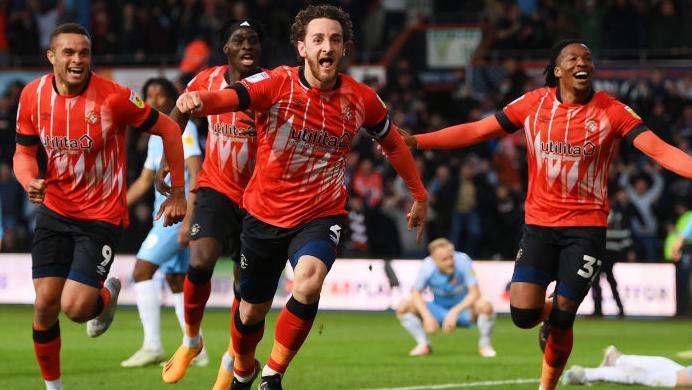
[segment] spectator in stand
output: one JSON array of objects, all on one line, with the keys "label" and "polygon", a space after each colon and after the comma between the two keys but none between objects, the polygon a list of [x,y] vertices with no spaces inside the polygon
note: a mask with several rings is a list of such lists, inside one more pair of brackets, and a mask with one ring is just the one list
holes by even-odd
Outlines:
[{"label": "spectator in stand", "polygon": [[477,207],[477,190],[474,181],[476,167],[473,159],[467,159],[461,166],[459,181],[454,209],[452,214],[451,223],[450,239],[454,244],[455,247],[473,257],[477,256],[478,248],[478,242],[481,236],[481,230],[479,217]]},{"label": "spectator in stand", "polygon": [[637,255],[640,260],[649,261],[653,261],[657,260],[661,257],[657,250],[657,241],[658,225],[657,218],[653,210],[654,205],[660,196],[664,188],[664,182],[658,164],[654,167],[651,163],[647,163],[644,169],[654,183],[650,184],[646,176],[640,175],[634,178],[634,184],[631,183],[631,176],[635,171],[635,167],[632,163],[625,169],[620,177],[619,183],[621,187],[625,189],[630,200],[637,212],[636,216],[632,221],[632,228],[634,237],[638,247]]},{"label": "spectator in stand", "polygon": [[357,258],[365,258],[369,257],[367,219],[363,199],[355,195],[351,195],[348,199],[349,206],[348,216],[347,239],[344,245],[343,253],[344,257]]},{"label": "spectator in stand", "polygon": [[451,177],[449,165],[441,164],[436,169],[435,176],[430,182],[427,189],[428,190],[430,206],[429,225],[427,231],[428,237],[448,237],[450,233],[450,223],[456,197],[456,186],[454,181]]},{"label": "spectator in stand", "polygon": [[496,252],[493,257],[505,260],[510,260],[514,259],[518,245],[523,224],[523,212],[520,200],[516,193],[503,184],[499,184],[495,189],[496,204],[495,217],[493,218],[492,241]]},{"label": "spectator in stand", "polygon": [[378,206],[382,200],[383,194],[383,181],[382,174],[373,168],[373,162],[369,159],[362,159],[357,170],[353,176],[351,184],[353,192],[358,196],[362,198],[366,208],[374,208]]}]

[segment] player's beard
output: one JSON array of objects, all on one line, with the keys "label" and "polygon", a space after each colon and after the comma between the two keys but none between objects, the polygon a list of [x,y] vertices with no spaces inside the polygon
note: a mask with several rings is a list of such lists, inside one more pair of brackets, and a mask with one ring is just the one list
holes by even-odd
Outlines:
[{"label": "player's beard", "polygon": [[312,58],[308,57],[307,60],[308,66],[313,76],[314,77],[323,84],[328,84],[335,81],[337,75],[340,62],[340,58],[336,58],[335,55],[334,61],[331,67],[327,70],[323,69],[319,62],[319,58]]}]

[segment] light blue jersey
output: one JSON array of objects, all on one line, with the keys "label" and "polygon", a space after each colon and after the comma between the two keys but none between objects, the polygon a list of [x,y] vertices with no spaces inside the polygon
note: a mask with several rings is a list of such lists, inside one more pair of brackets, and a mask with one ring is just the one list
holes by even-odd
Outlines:
[{"label": "light blue jersey", "polygon": [[424,259],[416,281],[414,287],[419,290],[429,287],[433,294],[434,298],[433,302],[438,305],[448,309],[459,303],[465,298],[469,291],[469,287],[476,285],[477,281],[471,266],[472,262],[471,258],[464,253],[454,251],[454,271],[452,275],[446,275],[439,270],[433,259],[429,256]]},{"label": "light blue jersey", "polygon": [[[163,273],[186,273],[189,261],[189,248],[179,246],[177,239],[181,224],[165,227],[163,225],[163,217],[153,222],[153,226],[137,254],[137,258],[159,265]],[[199,145],[197,127],[189,121],[182,136],[185,159],[202,154]],[[163,140],[157,136],[151,136],[149,139],[147,157],[143,168],[155,171],[159,169],[161,158],[163,154]],[[153,213],[156,214],[166,197],[155,191],[155,197]],[[189,174],[186,168],[185,172],[186,194],[189,188]],[[170,175],[165,181],[170,185]]]}]

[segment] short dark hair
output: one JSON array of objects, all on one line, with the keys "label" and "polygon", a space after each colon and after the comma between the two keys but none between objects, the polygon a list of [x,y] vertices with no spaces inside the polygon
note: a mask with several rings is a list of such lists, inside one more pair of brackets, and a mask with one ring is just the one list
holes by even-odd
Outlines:
[{"label": "short dark hair", "polygon": [[351,20],[349,14],[339,7],[331,5],[311,5],[302,10],[297,14],[291,27],[291,32],[290,37],[291,41],[295,46],[300,41],[304,41],[306,33],[307,26],[312,19],[325,18],[335,20],[339,22],[342,28],[343,34],[343,39],[344,43],[348,43],[352,42],[353,36],[353,25]]},{"label": "short dark hair", "polygon": [[557,79],[554,74],[554,69],[557,65],[557,59],[564,48],[572,44],[582,44],[587,46],[586,41],[579,39],[569,38],[571,39],[564,39],[558,42],[552,47],[551,51],[551,55],[548,63],[544,71],[545,79],[545,85],[549,87],[557,87]]},{"label": "short dark hair", "polygon": [[51,34],[49,40],[49,47],[53,48],[52,47],[53,42],[56,37],[61,34],[69,34],[67,33],[85,35],[91,42],[91,38],[86,28],[79,24],[75,23],[65,23],[56,27]]},{"label": "short dark hair", "polygon": [[260,43],[263,41],[264,35],[264,29],[261,23],[255,20],[251,19],[245,19],[239,20],[233,19],[229,19],[223,23],[219,31],[220,35],[220,42],[222,47],[224,46],[232,34],[237,30],[241,28],[249,28],[255,31],[259,39]]},{"label": "short dark hair", "polygon": [[146,100],[147,92],[150,87],[154,85],[158,85],[162,87],[166,96],[170,98],[174,103],[177,99],[179,94],[177,89],[173,83],[169,80],[162,77],[156,78],[151,78],[147,80],[144,84],[142,88],[142,99]]}]

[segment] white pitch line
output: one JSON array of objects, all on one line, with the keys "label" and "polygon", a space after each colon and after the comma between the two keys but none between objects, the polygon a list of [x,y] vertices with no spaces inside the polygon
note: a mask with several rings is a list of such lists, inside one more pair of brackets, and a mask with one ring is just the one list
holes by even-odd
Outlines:
[{"label": "white pitch line", "polygon": [[366,390],[430,390],[447,389],[462,388],[484,386],[495,386],[511,384],[517,384],[536,383],[540,382],[540,379],[527,379],[495,380],[497,381],[484,381],[460,383],[443,384],[433,385],[428,385],[408,387],[375,388],[365,389]]}]

